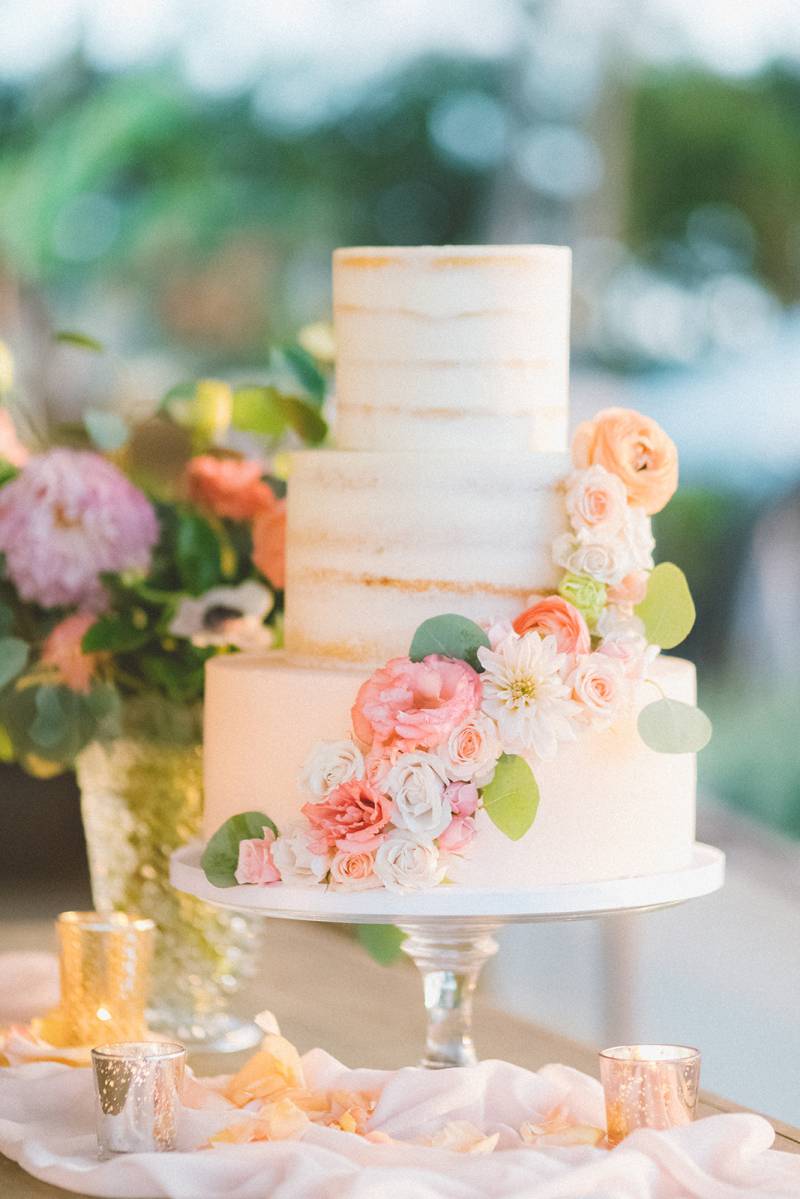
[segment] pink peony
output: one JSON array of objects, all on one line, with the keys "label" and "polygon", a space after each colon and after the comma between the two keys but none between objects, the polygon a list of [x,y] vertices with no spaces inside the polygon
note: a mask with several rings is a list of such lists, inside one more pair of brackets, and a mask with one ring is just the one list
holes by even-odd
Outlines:
[{"label": "pink peony", "polygon": [[18,439],[12,418],[9,412],[4,409],[0,409],[0,458],[15,467],[20,468],[25,465],[29,457],[29,452]]},{"label": "pink peony", "polygon": [[79,612],[66,617],[55,626],[44,643],[41,658],[42,664],[56,667],[61,682],[71,690],[85,694],[89,692],[91,682],[101,655],[94,653],[84,653],[81,647],[82,640],[87,631],[95,622],[96,617],[93,613]]},{"label": "pink peony", "polygon": [[395,658],[374,673],[360,688],[352,712],[353,726],[357,737],[364,744],[396,747],[402,750],[433,749],[447,739],[452,731],[481,706],[482,690],[479,676],[467,663],[434,654],[416,663],[407,658]]},{"label": "pink peony", "polygon": [[479,796],[477,786],[472,782],[452,782],[445,788],[444,797],[453,812],[454,816],[465,817],[473,816],[477,808]]},{"label": "pink peony", "polygon": [[202,455],[192,459],[186,469],[186,484],[189,497],[193,502],[208,509],[217,516],[238,520],[251,520],[260,512],[274,507],[278,502],[269,486],[261,477],[261,466],[256,462],[233,458],[219,458],[212,455]]},{"label": "pink peony", "polygon": [[438,838],[438,845],[441,852],[463,853],[470,845],[476,833],[476,826],[474,818],[470,816],[456,816]]},{"label": "pink peony", "polygon": [[322,802],[306,803],[301,810],[315,831],[308,843],[316,854],[335,846],[340,849],[367,851],[374,849],[380,842],[382,833],[392,816],[392,802],[364,779],[353,779],[339,785]]},{"label": "pink peony", "polygon": [[591,646],[590,633],[585,618],[576,607],[558,595],[541,598],[516,618],[513,624],[514,631],[520,635],[534,631],[542,636],[553,635],[556,640],[558,652],[572,655],[589,653]]},{"label": "pink peony", "polygon": [[0,550],[6,554],[7,571],[21,598],[46,607],[77,605],[93,611],[102,610],[107,598],[99,578],[101,572],[147,571],[159,531],[155,513],[147,498],[111,463],[93,452],[56,449],[31,458],[18,477],[0,489]]},{"label": "pink peony", "polygon": [[276,589],[282,590],[285,586],[286,530],[286,505],[284,500],[276,500],[274,506],[266,509],[257,514],[253,524],[253,563]]},{"label": "pink peony", "polygon": [[619,584],[607,588],[607,599],[610,604],[618,605],[630,611],[644,600],[647,592],[649,577],[649,571],[639,570],[626,575]]},{"label": "pink peony", "polygon": [[281,875],[272,858],[272,846],[275,840],[275,835],[269,827],[264,827],[262,839],[244,839],[239,844],[238,861],[234,879],[241,885],[267,885],[281,881]]}]

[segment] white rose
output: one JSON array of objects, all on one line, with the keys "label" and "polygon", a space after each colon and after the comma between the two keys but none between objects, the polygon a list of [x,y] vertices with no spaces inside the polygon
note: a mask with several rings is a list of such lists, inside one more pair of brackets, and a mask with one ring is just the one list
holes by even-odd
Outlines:
[{"label": "white rose", "polygon": [[354,778],[363,777],[364,761],[362,753],[352,741],[347,740],[328,742],[320,742],[315,745],[304,766],[300,784],[318,801],[323,799],[338,786]]},{"label": "white rose", "polygon": [[423,839],[433,840],[444,831],[451,819],[451,809],[444,796],[444,789],[448,781],[444,766],[440,759],[431,753],[413,752],[401,755],[386,777],[383,787],[394,803],[393,823]]},{"label": "white rose", "polygon": [[[615,626],[606,634],[598,647],[597,652],[617,660],[628,678],[634,681],[641,681],[646,677],[652,664],[660,653],[659,646],[650,645],[636,626],[641,624],[637,617],[630,618],[618,617]],[[605,623],[611,625],[611,621]]]},{"label": "white rose", "polygon": [[503,752],[495,722],[483,712],[477,712],[454,730],[444,745],[440,747],[438,754],[444,765],[449,780],[472,781],[479,787],[486,785],[491,780],[497,761]]},{"label": "white rose", "polygon": [[574,529],[591,528],[602,528],[613,532],[618,530],[624,522],[628,507],[627,491],[621,479],[597,463],[584,470],[573,472],[567,480],[566,501],[567,512]]},{"label": "white rose", "polygon": [[436,846],[430,842],[421,842],[409,831],[395,828],[385,839],[375,853],[375,872],[388,890],[400,891],[424,890],[438,885],[444,877],[447,863],[442,859]]},{"label": "white rose", "polygon": [[584,714],[592,728],[599,730],[609,727],[630,704],[631,696],[630,682],[619,661],[605,654],[597,652],[579,658],[575,669],[568,680],[574,697],[582,706]]},{"label": "white rose", "polygon": [[381,886],[381,879],[375,874],[373,853],[366,851],[339,850],[334,856],[330,864],[330,880],[333,888],[351,891],[363,891]]},{"label": "white rose", "polygon": [[607,584],[618,584],[631,570],[630,551],[622,528],[611,532],[598,528],[583,528],[576,532],[561,534],[553,543],[553,558],[556,564],[563,567],[572,574],[586,576]]},{"label": "white rose", "polygon": [[312,886],[321,883],[327,874],[330,866],[329,854],[320,854],[313,851],[309,845],[310,830],[306,825],[297,824],[290,827],[286,833],[278,837],[272,847],[272,856],[284,882],[302,886]]},{"label": "white rose", "polygon": [[597,620],[596,631],[601,637],[606,638],[617,636],[636,637],[646,642],[643,621],[633,613],[628,613],[616,605],[608,604]]},{"label": "white rose", "polygon": [[626,517],[623,527],[623,536],[629,557],[630,571],[648,571],[653,569],[654,563],[652,554],[655,547],[655,540],[652,533],[652,523],[650,518],[641,507],[628,507],[626,511]]}]

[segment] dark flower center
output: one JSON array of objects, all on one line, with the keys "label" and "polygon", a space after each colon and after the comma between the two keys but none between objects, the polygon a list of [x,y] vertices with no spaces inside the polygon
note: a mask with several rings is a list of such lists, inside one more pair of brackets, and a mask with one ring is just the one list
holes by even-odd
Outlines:
[{"label": "dark flower center", "polygon": [[222,604],[218,604],[208,608],[204,614],[203,619],[203,627],[208,630],[214,631],[222,627],[230,621],[243,617],[243,612],[239,609]]}]

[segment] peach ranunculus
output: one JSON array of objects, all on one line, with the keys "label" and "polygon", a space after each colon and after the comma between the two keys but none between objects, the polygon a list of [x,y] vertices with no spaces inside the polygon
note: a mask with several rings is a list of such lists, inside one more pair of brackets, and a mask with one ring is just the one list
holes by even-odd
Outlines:
[{"label": "peach ranunculus", "polygon": [[644,570],[637,570],[625,576],[619,584],[607,588],[607,599],[610,604],[617,605],[627,610],[631,610],[643,601],[647,592],[649,572]]},{"label": "peach ranunculus", "polygon": [[240,841],[237,866],[235,873],[236,882],[240,884],[264,885],[281,881],[281,875],[272,858],[272,846],[276,836],[269,827],[264,827],[262,839],[244,839]]},{"label": "peach ranunculus", "polygon": [[480,707],[482,696],[480,677],[466,662],[430,654],[418,663],[406,658],[395,658],[379,669],[361,686],[352,710],[353,727],[357,738],[368,747],[374,744],[398,748],[404,751],[435,748],[447,739],[452,731]]},{"label": "peach ranunculus", "polygon": [[517,617],[513,623],[514,630],[519,636],[534,630],[542,636],[553,635],[556,640],[558,652],[573,655],[587,654],[591,648],[591,639],[589,629],[585,619],[581,613],[573,604],[557,595],[540,598]]},{"label": "peach ranunculus", "polygon": [[258,462],[234,458],[221,458],[210,455],[202,455],[192,458],[186,467],[186,486],[190,500],[220,517],[243,521],[252,519],[260,512],[271,509],[278,502],[268,484],[261,479],[262,469]]},{"label": "peach ranunculus", "polygon": [[285,587],[286,529],[286,507],[285,500],[275,500],[273,506],[258,513],[253,521],[253,563],[276,589],[281,590]]},{"label": "peach ranunculus", "polygon": [[301,809],[314,830],[308,844],[316,853],[335,847],[353,852],[373,850],[379,843],[383,832],[392,817],[393,808],[389,798],[363,779],[354,779],[339,785],[322,801],[305,804]]},{"label": "peach ranunculus", "polygon": [[88,693],[101,656],[96,653],[85,653],[81,646],[83,638],[97,618],[93,613],[78,612],[66,617],[54,627],[44,643],[41,658],[42,663],[56,668],[60,682],[72,691],[84,694]]},{"label": "peach ranunculus", "polygon": [[0,409],[0,460],[4,460],[14,467],[21,468],[25,465],[29,457],[29,452],[18,438],[11,415],[6,409]]},{"label": "peach ranunculus", "polygon": [[602,410],[594,418],[579,425],[573,438],[572,453],[574,465],[581,470],[597,463],[620,478],[625,486],[630,504],[642,507],[647,514],[657,513],[665,506],[675,492],[678,482],[678,456],[675,444],[655,421],[633,410],[614,407]]}]

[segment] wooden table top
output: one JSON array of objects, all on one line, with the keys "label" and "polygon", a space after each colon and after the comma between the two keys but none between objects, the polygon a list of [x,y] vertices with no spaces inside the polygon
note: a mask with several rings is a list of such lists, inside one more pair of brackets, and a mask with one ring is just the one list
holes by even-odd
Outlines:
[{"label": "wooden table top", "polygon": [[[268,1008],[277,1016],[282,1031],[302,1052],[319,1045],[347,1064],[392,1069],[417,1061],[423,1048],[424,1024],[419,978],[414,968],[406,961],[387,969],[371,961],[361,947],[339,930],[328,926],[276,920],[268,922],[263,967],[258,977],[237,996],[236,1008],[245,1014]],[[597,1076],[596,1052],[520,1018],[499,1012],[478,997],[475,1006],[475,1035],[481,1057],[508,1060],[533,1070],[549,1062],[561,1062]],[[0,1197],[7,1199],[61,1199],[68,1193],[34,1179],[0,1155]],[[10,923],[0,926],[0,949],[54,949],[54,937],[49,923]],[[238,1068],[248,1055],[196,1055],[189,1058],[197,1074],[223,1073]],[[800,1154],[800,1131],[771,1120],[776,1130],[776,1148]],[[734,1103],[703,1093],[698,1115],[744,1110]]]}]

